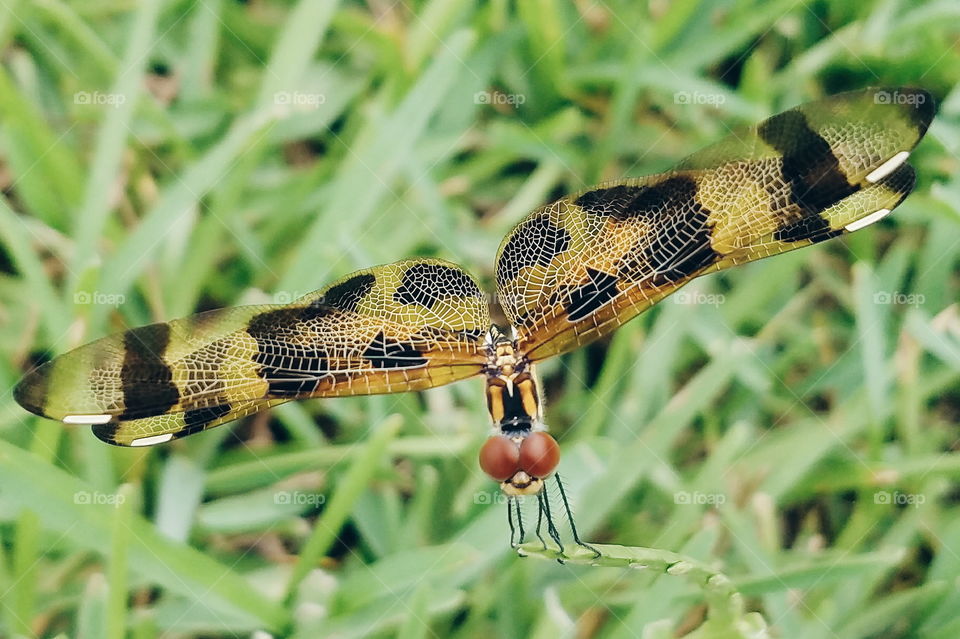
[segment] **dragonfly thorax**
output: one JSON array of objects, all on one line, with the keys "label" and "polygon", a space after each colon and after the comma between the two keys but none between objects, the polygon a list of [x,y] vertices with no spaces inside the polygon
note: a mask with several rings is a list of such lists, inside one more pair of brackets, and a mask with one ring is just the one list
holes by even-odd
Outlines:
[{"label": "dragonfly thorax", "polygon": [[488,409],[495,427],[504,432],[528,431],[532,429],[542,429],[539,395],[532,365],[523,355],[519,354],[514,343],[501,334],[494,334],[492,330],[490,336],[496,338],[489,341],[487,346],[486,391]]},{"label": "dragonfly thorax", "polygon": [[524,368],[527,362],[517,351],[515,340],[510,338],[496,325],[492,325],[486,334],[487,372],[488,377],[492,375],[498,376],[506,381]]}]

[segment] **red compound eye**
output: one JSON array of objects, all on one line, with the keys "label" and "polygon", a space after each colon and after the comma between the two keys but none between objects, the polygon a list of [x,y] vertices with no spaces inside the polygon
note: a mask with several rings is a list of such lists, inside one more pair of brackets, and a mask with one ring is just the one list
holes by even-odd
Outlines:
[{"label": "red compound eye", "polygon": [[534,478],[542,478],[552,473],[559,463],[560,455],[559,447],[553,436],[541,431],[530,433],[522,442],[519,451],[519,467]]},{"label": "red compound eye", "polygon": [[520,450],[515,442],[501,435],[494,435],[487,440],[482,447],[479,454],[480,465],[484,472],[494,479],[501,482],[506,480],[513,476],[519,469]]}]

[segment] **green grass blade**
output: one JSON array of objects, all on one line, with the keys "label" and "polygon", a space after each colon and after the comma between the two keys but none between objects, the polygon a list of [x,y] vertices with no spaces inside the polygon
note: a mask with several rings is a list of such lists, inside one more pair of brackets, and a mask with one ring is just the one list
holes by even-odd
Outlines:
[{"label": "green grass blade", "polygon": [[309,538],[302,548],[286,589],[286,600],[292,600],[299,585],[326,552],[335,540],[353,505],[367,485],[384,455],[391,440],[395,437],[402,423],[400,416],[392,416],[377,427],[376,431],[353,462],[337,486],[337,490],[316,522]]},{"label": "green grass blade", "polygon": [[[154,42],[156,25],[162,0],[147,0],[141,4],[131,27],[129,43],[113,85],[104,97],[112,99],[109,104],[100,105],[102,119],[94,147],[93,158],[82,204],[74,219],[75,244],[73,257],[68,268],[70,276],[65,293],[68,299],[72,298],[81,280],[84,271],[99,260],[98,242],[111,210],[111,199],[114,195],[123,153],[130,133],[130,123],[141,94],[143,79],[142,71]],[[102,94],[92,89],[77,95],[98,96]]]},{"label": "green grass blade", "polygon": [[[196,597],[198,593],[206,593],[200,605],[226,611],[236,618],[274,629],[284,626],[286,618],[284,611],[255,590],[242,576],[195,549],[170,540],[163,536],[147,521],[134,515],[130,520],[128,562],[139,576],[187,597]],[[0,485],[4,486],[3,498],[6,503],[33,510],[29,516],[36,523],[24,537],[36,540],[38,526],[69,536],[71,544],[110,557],[114,506],[102,503],[91,503],[95,494],[84,484],[63,471],[46,464],[38,463],[38,458],[5,442],[0,442]],[[17,615],[22,616],[32,597],[24,596]],[[21,565],[22,570],[27,571],[30,565]]]},{"label": "green grass blade", "polygon": [[[398,172],[435,111],[456,81],[475,38],[471,32],[459,31],[449,38],[442,50],[396,109],[373,130],[364,135],[363,147],[350,150],[349,156],[334,178],[334,190],[325,209],[302,235],[302,239],[294,252],[290,266],[281,279],[277,289],[285,291],[311,290],[319,285],[317,278],[318,256],[330,256],[357,244],[357,234],[361,233]],[[329,237],[332,223],[338,226],[338,238]],[[321,258],[320,262],[329,264],[334,260]]]}]

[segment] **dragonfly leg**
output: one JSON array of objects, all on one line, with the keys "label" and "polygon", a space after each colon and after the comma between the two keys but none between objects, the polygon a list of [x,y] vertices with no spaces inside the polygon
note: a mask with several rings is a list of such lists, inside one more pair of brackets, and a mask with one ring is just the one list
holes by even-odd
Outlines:
[{"label": "dragonfly leg", "polygon": [[542,492],[538,497],[538,512],[537,523],[535,532],[537,537],[540,541],[542,545],[545,551],[548,547],[542,535],[542,526],[544,509],[539,504],[539,502],[542,498]]},{"label": "dragonfly leg", "polygon": [[595,558],[600,557],[601,553],[595,548],[581,539],[577,530],[569,503],[561,480],[558,473],[555,473],[556,481],[567,516],[575,543],[579,546],[590,550],[595,553]]},{"label": "dragonfly leg", "polygon": [[[508,517],[508,523],[511,531],[510,538],[511,547],[516,548],[525,542],[525,531],[523,525],[522,515],[518,497],[508,497],[507,509]],[[516,518],[516,529],[514,525],[514,515]],[[515,541],[515,533],[520,533]]]},{"label": "dragonfly leg", "polygon": [[510,497],[508,498],[507,507],[508,523],[510,531],[510,547],[515,548],[520,544],[515,540],[516,532],[513,516],[513,506],[516,498]]},{"label": "dragonfly leg", "polygon": [[558,531],[554,523],[551,512],[548,495],[546,490],[541,490],[538,494],[539,504],[542,512],[545,516],[547,523],[547,532],[557,545],[561,554],[565,551]]},{"label": "dragonfly leg", "polygon": [[514,499],[515,512],[518,523],[519,533],[519,543],[521,544],[525,542],[525,535],[519,497]]}]

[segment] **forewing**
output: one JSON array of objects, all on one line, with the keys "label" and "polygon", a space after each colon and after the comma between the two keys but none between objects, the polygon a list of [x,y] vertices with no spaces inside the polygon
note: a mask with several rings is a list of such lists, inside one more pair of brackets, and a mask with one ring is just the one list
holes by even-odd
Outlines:
[{"label": "forewing", "polygon": [[903,162],[925,132],[934,114],[932,96],[918,89],[874,89],[838,95],[784,112],[692,155],[670,173],[609,183],[558,200],[530,214],[507,235],[499,250],[496,267],[498,295],[505,314],[517,330],[520,350],[534,361],[565,352],[603,336],[700,275],[829,239],[873,223],[898,205],[914,187],[914,171]]},{"label": "forewing", "polygon": [[483,337],[490,324],[485,297],[473,279],[456,265],[437,260],[409,260],[355,272],[328,287],[283,306],[254,306],[212,311],[179,320],[142,327],[93,342],[61,356],[29,372],[14,390],[17,401],[31,412],[70,423],[91,424],[99,438],[117,445],[148,445],[182,437],[292,399],[401,392],[437,386],[480,373],[485,362]]}]

